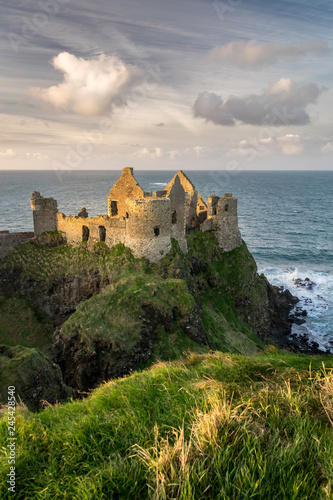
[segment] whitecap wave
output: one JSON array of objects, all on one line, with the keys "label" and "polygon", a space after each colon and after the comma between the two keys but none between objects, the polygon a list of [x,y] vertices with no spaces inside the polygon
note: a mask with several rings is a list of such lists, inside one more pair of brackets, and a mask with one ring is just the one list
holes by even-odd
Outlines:
[{"label": "whitecap wave", "polygon": [[[277,268],[265,266],[258,271],[264,273],[268,280],[274,285],[281,286],[285,289],[289,289],[299,300],[297,306],[307,311],[306,323],[304,325],[309,332],[309,339],[318,343],[321,350],[329,350],[333,353],[333,275],[328,273],[309,269],[289,268]],[[305,280],[306,277],[315,284],[308,289],[298,285],[296,279]]]}]

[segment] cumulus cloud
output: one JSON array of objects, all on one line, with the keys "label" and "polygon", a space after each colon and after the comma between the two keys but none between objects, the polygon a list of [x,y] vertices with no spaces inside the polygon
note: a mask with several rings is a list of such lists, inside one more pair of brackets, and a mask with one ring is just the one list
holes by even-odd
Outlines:
[{"label": "cumulus cloud", "polygon": [[232,96],[224,103],[221,96],[207,91],[201,92],[198,96],[194,104],[194,117],[204,118],[208,122],[224,126],[233,126],[238,122],[246,124],[279,126],[292,125],[304,125],[310,122],[310,117],[306,110],[308,104],[315,104],[320,96],[326,89],[312,83],[301,86],[297,86],[290,78],[281,78],[273,85],[266,89],[260,94],[254,94],[242,97],[238,97]]},{"label": "cumulus cloud", "polygon": [[297,135],[291,134],[287,134],[287,135],[280,137],[277,138],[277,143],[281,150],[283,154],[288,155],[295,155],[299,154],[303,151],[304,147],[301,138]]},{"label": "cumulus cloud", "polygon": [[146,147],[144,147],[134,153],[133,156],[137,157],[138,158],[151,158],[155,159],[160,158],[163,156],[163,152],[161,148],[160,147],[156,147],[152,149],[150,149]]},{"label": "cumulus cloud", "polygon": [[233,117],[228,110],[226,104],[224,104],[222,98],[216,94],[205,91],[199,94],[195,102],[194,107],[194,117],[200,117],[205,118],[206,122],[211,122],[215,124],[222,125],[227,125],[231,126],[235,124],[234,118]]},{"label": "cumulus cloud", "polygon": [[15,157],[16,156],[16,152],[11,148],[7,149],[8,150],[1,152],[0,150],[0,157],[11,158]]},{"label": "cumulus cloud", "polygon": [[332,153],[333,151],[333,140],[332,142],[328,142],[321,148],[321,152],[324,153]]},{"label": "cumulus cloud", "polygon": [[222,61],[241,68],[251,68],[258,69],[264,66],[273,64],[279,59],[291,59],[304,56],[310,53],[328,52],[328,47],[322,40],[314,40],[298,46],[294,45],[283,45],[275,43],[271,44],[260,44],[255,40],[251,40],[247,42],[243,41],[233,41],[224,45],[215,47],[208,55],[208,60],[215,61]]},{"label": "cumulus cloud", "polygon": [[11,148],[10,148],[5,151],[1,152],[0,150],[0,158],[8,158],[6,159],[12,158],[19,159],[36,160],[40,161],[44,160],[48,158],[48,156],[43,154],[39,152],[29,152],[19,153]]},{"label": "cumulus cloud", "polygon": [[274,154],[281,153],[284,155],[297,155],[303,152],[305,145],[304,141],[298,134],[287,134],[282,136],[276,137],[270,136],[272,137],[258,138],[252,137],[248,139],[240,141],[237,147],[233,148],[229,151],[229,155],[239,155],[248,157],[248,160],[254,159],[257,155],[262,156],[269,156]]},{"label": "cumulus cloud", "polygon": [[31,93],[34,97],[52,105],[56,109],[64,111],[72,111],[83,116],[98,116],[110,111],[110,107],[121,106],[125,104],[129,93],[141,80],[143,76],[143,71],[133,66],[127,66],[118,58],[114,56],[101,55],[97,60],[86,60],[66,52],[62,52],[51,61],[55,69],[64,73],[63,81],[57,85],[46,88],[31,88]]}]

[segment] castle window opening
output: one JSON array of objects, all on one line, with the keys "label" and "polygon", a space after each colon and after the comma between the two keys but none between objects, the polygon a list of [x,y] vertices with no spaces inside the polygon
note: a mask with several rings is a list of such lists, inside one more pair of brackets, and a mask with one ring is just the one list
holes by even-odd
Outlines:
[{"label": "castle window opening", "polygon": [[212,215],[216,215],[217,211],[216,208],[212,208]]},{"label": "castle window opening", "polygon": [[155,227],[154,230],[154,234],[156,237],[160,235],[160,229],[159,227]]},{"label": "castle window opening", "polygon": [[225,211],[227,212],[229,208],[228,204],[226,204],[225,207]]},{"label": "castle window opening", "polygon": [[172,216],[171,218],[172,224],[176,224],[177,222],[177,212],[175,211],[172,212]]},{"label": "castle window opening", "polygon": [[115,216],[119,214],[118,213],[117,201],[111,201],[111,216]]},{"label": "castle window opening", "polygon": [[204,210],[206,208],[202,205],[201,204],[199,209],[201,210]]},{"label": "castle window opening", "polygon": [[89,228],[86,226],[82,226],[82,241],[88,241],[90,232]]},{"label": "castle window opening", "polygon": [[126,217],[128,220],[129,216],[128,212],[126,212],[126,213]]},{"label": "castle window opening", "polygon": [[99,226],[99,238],[101,242],[105,242],[106,238],[106,228],[103,226]]}]

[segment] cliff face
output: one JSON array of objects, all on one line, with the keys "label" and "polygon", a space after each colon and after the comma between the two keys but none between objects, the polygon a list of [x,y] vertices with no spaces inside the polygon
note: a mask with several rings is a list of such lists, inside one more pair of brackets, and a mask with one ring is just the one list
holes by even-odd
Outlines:
[{"label": "cliff face", "polygon": [[152,360],[175,358],[188,349],[205,353],[210,349],[241,353],[255,353],[273,339],[276,343],[287,347],[291,324],[287,318],[295,300],[288,292],[282,292],[269,284],[265,277],[257,274],[256,263],[245,245],[223,254],[212,231],[204,233],[198,232],[188,236],[188,254],[184,256],[175,240],[169,254],[156,264],[149,264],[145,259],[134,259],[129,250],[119,244],[111,250],[100,243],[90,252],[84,244],[77,248],[64,245],[53,236],[50,241],[44,239],[40,245],[26,244],[0,262],[0,293],[10,293],[17,291],[31,299],[50,317],[57,328],[53,337],[53,360],[60,365],[66,384],[84,391],[94,387],[103,380],[124,375]]}]

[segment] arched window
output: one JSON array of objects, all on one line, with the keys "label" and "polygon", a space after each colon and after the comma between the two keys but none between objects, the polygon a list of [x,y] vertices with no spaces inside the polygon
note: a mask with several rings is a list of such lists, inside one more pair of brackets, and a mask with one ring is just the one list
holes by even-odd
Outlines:
[{"label": "arched window", "polygon": [[99,238],[101,242],[105,242],[106,236],[106,228],[103,226],[99,226]]},{"label": "arched window", "polygon": [[172,224],[176,224],[177,222],[177,213],[178,212],[174,211],[173,210],[171,218]]},{"label": "arched window", "polygon": [[227,212],[229,208],[228,204],[226,204],[225,207],[225,211]]},{"label": "arched window", "polygon": [[89,228],[86,226],[82,226],[82,241],[88,241],[90,232]]},{"label": "arched window", "polygon": [[159,227],[155,227],[154,229],[154,233],[155,237],[159,236],[160,232],[160,228]]}]

